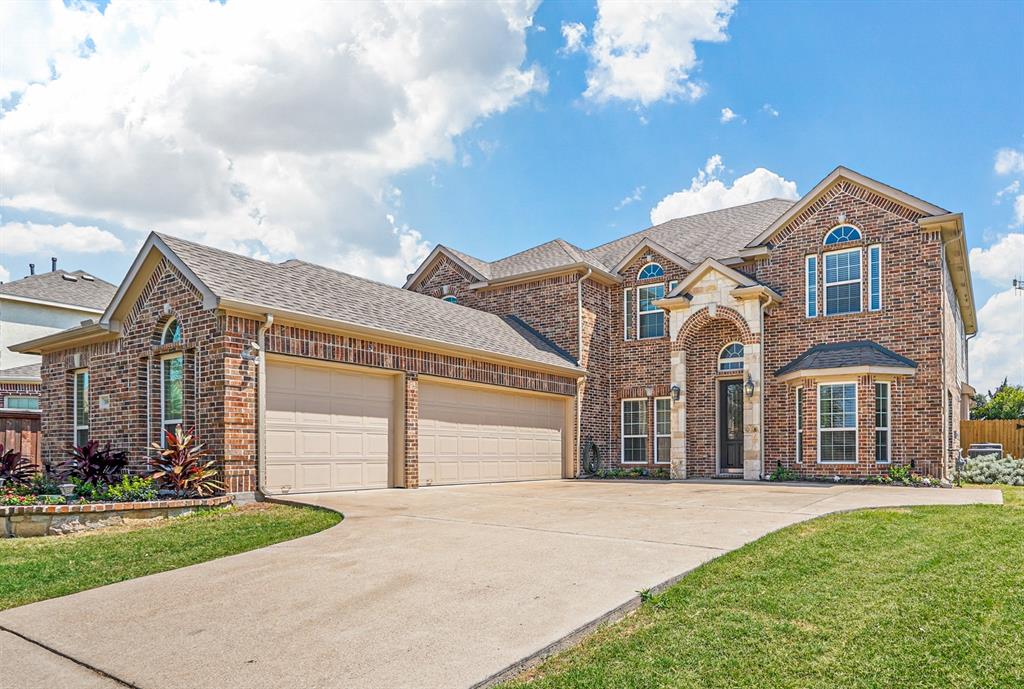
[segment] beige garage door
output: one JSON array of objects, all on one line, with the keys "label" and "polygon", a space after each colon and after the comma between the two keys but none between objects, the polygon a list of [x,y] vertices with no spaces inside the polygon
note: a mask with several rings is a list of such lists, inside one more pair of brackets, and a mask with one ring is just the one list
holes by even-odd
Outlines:
[{"label": "beige garage door", "polygon": [[269,361],[267,370],[266,453],[267,468],[266,487],[271,492],[301,492],[388,487],[389,438],[394,414],[394,377],[331,367]]},{"label": "beige garage door", "polygon": [[523,394],[495,389],[450,385],[421,379],[419,389],[419,472],[421,485],[433,485],[561,478],[565,413],[565,399]]}]

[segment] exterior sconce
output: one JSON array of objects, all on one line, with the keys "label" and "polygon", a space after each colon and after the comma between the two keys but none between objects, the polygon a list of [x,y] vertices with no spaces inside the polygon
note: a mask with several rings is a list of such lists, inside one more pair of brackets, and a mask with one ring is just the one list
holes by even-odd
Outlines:
[{"label": "exterior sconce", "polygon": [[681,390],[680,386],[676,385],[671,385],[671,397],[672,401],[677,402],[680,400]]},{"label": "exterior sconce", "polygon": [[248,346],[244,348],[241,354],[241,358],[245,361],[253,362],[256,365],[258,365],[260,356],[261,348],[256,342],[250,342]]},{"label": "exterior sconce", "polygon": [[744,385],[744,390],[747,397],[752,397],[755,391],[755,385],[749,372],[748,372],[746,381]]}]

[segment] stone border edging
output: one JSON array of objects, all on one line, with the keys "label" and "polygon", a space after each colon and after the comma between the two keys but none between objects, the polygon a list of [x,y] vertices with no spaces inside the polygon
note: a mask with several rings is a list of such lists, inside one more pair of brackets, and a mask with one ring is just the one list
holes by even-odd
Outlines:
[{"label": "stone border edging", "polygon": [[208,498],[177,499],[135,502],[80,503],[59,505],[26,505],[4,506],[0,507],[0,517],[6,517],[36,514],[57,514],[61,515],[104,512],[114,512],[149,509],[169,509],[191,507],[212,507],[227,504],[233,501],[233,495],[224,495]]}]

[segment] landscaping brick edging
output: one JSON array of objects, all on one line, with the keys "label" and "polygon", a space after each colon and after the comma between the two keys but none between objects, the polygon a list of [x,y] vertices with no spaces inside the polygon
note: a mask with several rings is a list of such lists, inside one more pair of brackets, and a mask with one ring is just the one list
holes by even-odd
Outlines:
[{"label": "landscaping brick edging", "polygon": [[232,495],[207,498],[162,500],[144,502],[90,503],[52,505],[0,506],[0,537],[23,537],[57,535],[121,524],[130,519],[164,519],[228,505],[235,499]]}]

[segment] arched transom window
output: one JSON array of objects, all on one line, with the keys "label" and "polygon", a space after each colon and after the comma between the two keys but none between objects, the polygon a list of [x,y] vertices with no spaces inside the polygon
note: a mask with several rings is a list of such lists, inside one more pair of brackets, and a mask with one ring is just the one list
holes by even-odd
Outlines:
[{"label": "arched transom window", "polygon": [[166,325],[161,336],[161,344],[181,343],[182,339],[182,335],[181,326],[179,322],[176,318],[172,318]]},{"label": "arched transom window", "polygon": [[664,277],[664,269],[659,263],[648,263],[640,269],[637,279],[640,280],[646,280]]},{"label": "arched transom window", "polygon": [[831,230],[825,237],[824,245],[831,245],[849,241],[860,240],[862,235],[858,229],[850,225],[841,225]]},{"label": "arched transom window", "polygon": [[726,345],[721,351],[719,357],[719,371],[725,372],[730,371],[743,370],[744,345],[739,342],[734,342]]},{"label": "arched transom window", "polygon": [[443,301],[454,304],[458,303],[457,297],[449,295],[450,296],[447,296],[443,297]]}]

